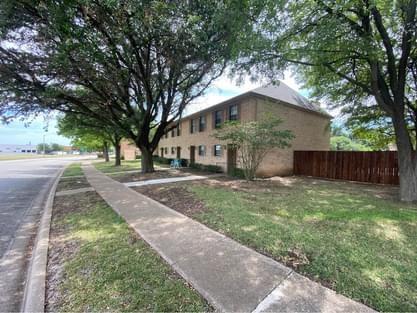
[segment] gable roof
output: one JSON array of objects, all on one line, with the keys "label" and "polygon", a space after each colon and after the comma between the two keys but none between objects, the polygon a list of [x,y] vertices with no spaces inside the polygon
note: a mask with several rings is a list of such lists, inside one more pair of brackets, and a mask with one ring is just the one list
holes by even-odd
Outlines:
[{"label": "gable roof", "polygon": [[192,113],[185,115],[183,119],[190,117],[223,105],[229,103],[245,98],[249,96],[259,96],[268,98],[294,107],[298,107],[300,109],[305,110],[332,118],[327,112],[318,105],[311,102],[305,97],[284,83],[280,81],[279,84],[273,84],[267,85],[263,87],[259,87],[224,101]]},{"label": "gable roof", "polygon": [[264,87],[260,87],[249,91],[249,92],[268,97],[277,100],[300,107],[307,110],[314,111],[320,113],[327,113],[319,106],[311,102],[306,98],[296,91],[281,81],[278,85],[268,85]]}]

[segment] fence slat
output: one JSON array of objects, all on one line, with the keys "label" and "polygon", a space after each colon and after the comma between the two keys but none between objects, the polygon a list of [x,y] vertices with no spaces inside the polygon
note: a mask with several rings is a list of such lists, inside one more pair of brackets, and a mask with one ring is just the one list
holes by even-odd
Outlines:
[{"label": "fence slat", "polygon": [[373,183],[399,185],[398,155],[396,151],[375,151],[371,152],[347,151],[294,151],[294,174],[334,179],[367,182]]}]

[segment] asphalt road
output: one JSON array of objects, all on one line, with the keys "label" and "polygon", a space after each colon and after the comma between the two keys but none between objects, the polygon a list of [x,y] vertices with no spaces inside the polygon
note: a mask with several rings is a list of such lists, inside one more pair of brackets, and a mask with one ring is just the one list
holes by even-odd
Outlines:
[{"label": "asphalt road", "polygon": [[62,168],[67,164],[79,160],[72,158],[42,159],[30,159],[11,161],[0,161],[0,311],[18,311],[21,305],[27,269],[30,259],[30,255],[36,233],[39,220],[47,197],[54,181]]}]

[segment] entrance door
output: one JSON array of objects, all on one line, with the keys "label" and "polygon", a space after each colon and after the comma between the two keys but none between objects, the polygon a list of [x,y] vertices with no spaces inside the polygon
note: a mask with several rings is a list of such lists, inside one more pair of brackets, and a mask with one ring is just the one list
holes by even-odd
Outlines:
[{"label": "entrance door", "polygon": [[195,162],[195,146],[190,146],[190,164],[194,164]]},{"label": "entrance door", "polygon": [[230,146],[228,146],[227,149],[227,173],[231,175],[236,167],[237,159],[237,153],[236,148],[234,148]]},{"label": "entrance door", "polygon": [[164,149],[162,148],[160,148],[160,156],[163,157],[164,157]]},{"label": "entrance door", "polygon": [[177,147],[176,150],[176,157],[177,159],[181,159],[181,147]]}]

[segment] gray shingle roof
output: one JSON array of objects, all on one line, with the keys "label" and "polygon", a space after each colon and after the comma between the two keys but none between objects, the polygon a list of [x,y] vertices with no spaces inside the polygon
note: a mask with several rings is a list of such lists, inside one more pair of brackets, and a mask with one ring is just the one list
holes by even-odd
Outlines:
[{"label": "gray shingle roof", "polygon": [[324,114],[328,115],[320,106],[311,102],[306,98],[296,91],[291,88],[283,82],[278,83],[280,84],[274,85],[268,85],[264,87],[260,87],[252,90],[250,92],[271,98],[291,104],[309,110],[318,112]]},{"label": "gray shingle roof", "polygon": [[291,88],[283,82],[278,83],[280,84],[268,85],[263,87],[259,87],[226,100],[224,101],[197,111],[191,112],[183,116],[182,118],[188,118],[195,115],[207,110],[211,110],[216,107],[223,105],[223,104],[232,102],[239,98],[256,95],[262,96],[298,107],[302,109],[318,113],[326,116],[331,118],[331,116],[323,109],[318,105],[311,102],[306,98],[296,91]]}]

